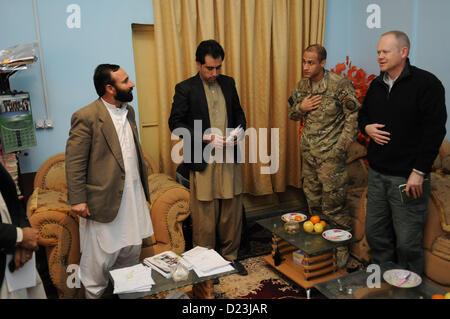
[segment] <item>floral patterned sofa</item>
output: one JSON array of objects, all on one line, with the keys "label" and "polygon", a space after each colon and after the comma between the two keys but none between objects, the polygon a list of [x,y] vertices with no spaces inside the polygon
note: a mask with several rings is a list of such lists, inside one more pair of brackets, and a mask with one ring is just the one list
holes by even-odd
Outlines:
[{"label": "floral patterned sofa", "polygon": [[[83,298],[84,294],[81,288],[69,288],[67,282],[73,271],[67,266],[80,263],[80,249],[78,223],[79,219],[78,215],[72,213],[67,201],[67,191],[65,171],[65,153],[60,153],[49,158],[42,164],[37,173],[34,182],[34,190],[27,203],[27,215],[32,226],[39,230],[40,237],[39,244],[45,247],[49,272],[53,284],[57,290],[59,298]],[[168,176],[160,173],[156,164],[149,156],[145,154],[151,200],[150,211],[154,229],[154,236],[144,239],[140,259],[168,250],[180,253],[184,251],[185,245],[182,227],[182,222],[190,215],[189,204],[189,191]]]}]

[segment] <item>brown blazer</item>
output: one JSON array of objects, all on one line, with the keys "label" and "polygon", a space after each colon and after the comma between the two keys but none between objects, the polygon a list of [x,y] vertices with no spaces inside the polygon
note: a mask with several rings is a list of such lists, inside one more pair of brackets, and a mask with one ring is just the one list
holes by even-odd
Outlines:
[{"label": "brown blazer", "polygon": [[[87,218],[104,223],[111,222],[117,215],[122,198],[125,176],[124,164],[119,141],[115,128],[109,113],[102,101],[99,99],[79,110],[72,115],[70,131],[66,146],[66,172],[68,191],[68,200],[71,205],[82,203],[87,203],[91,216]],[[146,167],[138,135],[134,111],[131,106],[127,105],[128,113],[127,117],[132,129],[139,162],[139,170],[143,188],[147,201],[150,201]]]}]

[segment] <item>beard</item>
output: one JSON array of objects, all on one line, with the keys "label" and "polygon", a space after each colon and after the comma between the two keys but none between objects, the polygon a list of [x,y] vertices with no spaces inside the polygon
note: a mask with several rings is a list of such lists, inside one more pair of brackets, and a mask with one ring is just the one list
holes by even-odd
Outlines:
[{"label": "beard", "polygon": [[133,88],[131,88],[128,90],[121,90],[115,86],[114,86],[116,90],[116,94],[114,98],[118,101],[119,101],[123,103],[130,102],[133,100],[133,96],[132,92]]}]

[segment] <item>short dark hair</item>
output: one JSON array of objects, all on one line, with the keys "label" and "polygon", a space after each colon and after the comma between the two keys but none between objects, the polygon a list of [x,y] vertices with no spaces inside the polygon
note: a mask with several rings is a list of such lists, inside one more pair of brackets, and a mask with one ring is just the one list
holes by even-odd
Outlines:
[{"label": "short dark hair", "polygon": [[196,61],[200,63],[201,64],[205,64],[205,55],[209,55],[216,59],[220,57],[224,60],[225,54],[225,53],[222,47],[217,41],[213,40],[206,40],[201,42],[197,48],[196,53]]},{"label": "short dark hair", "polygon": [[327,58],[327,52],[325,48],[322,45],[318,44],[311,44],[313,45],[309,45],[305,50],[305,51],[318,53],[317,54],[319,62],[321,62]]},{"label": "short dark hair", "polygon": [[95,88],[98,95],[100,97],[104,96],[104,95],[106,91],[106,84],[115,85],[114,81],[113,81],[111,76],[111,72],[116,72],[120,67],[119,65],[111,64],[99,64],[95,70],[93,79]]}]

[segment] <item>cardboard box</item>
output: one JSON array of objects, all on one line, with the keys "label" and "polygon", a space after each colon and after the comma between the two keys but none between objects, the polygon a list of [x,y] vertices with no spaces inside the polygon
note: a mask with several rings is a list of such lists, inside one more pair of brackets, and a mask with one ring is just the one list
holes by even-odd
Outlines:
[{"label": "cardboard box", "polygon": [[299,265],[304,265],[304,256],[301,251],[302,250],[296,250],[298,251],[294,251],[293,254],[292,253],[294,263],[298,264]]}]

